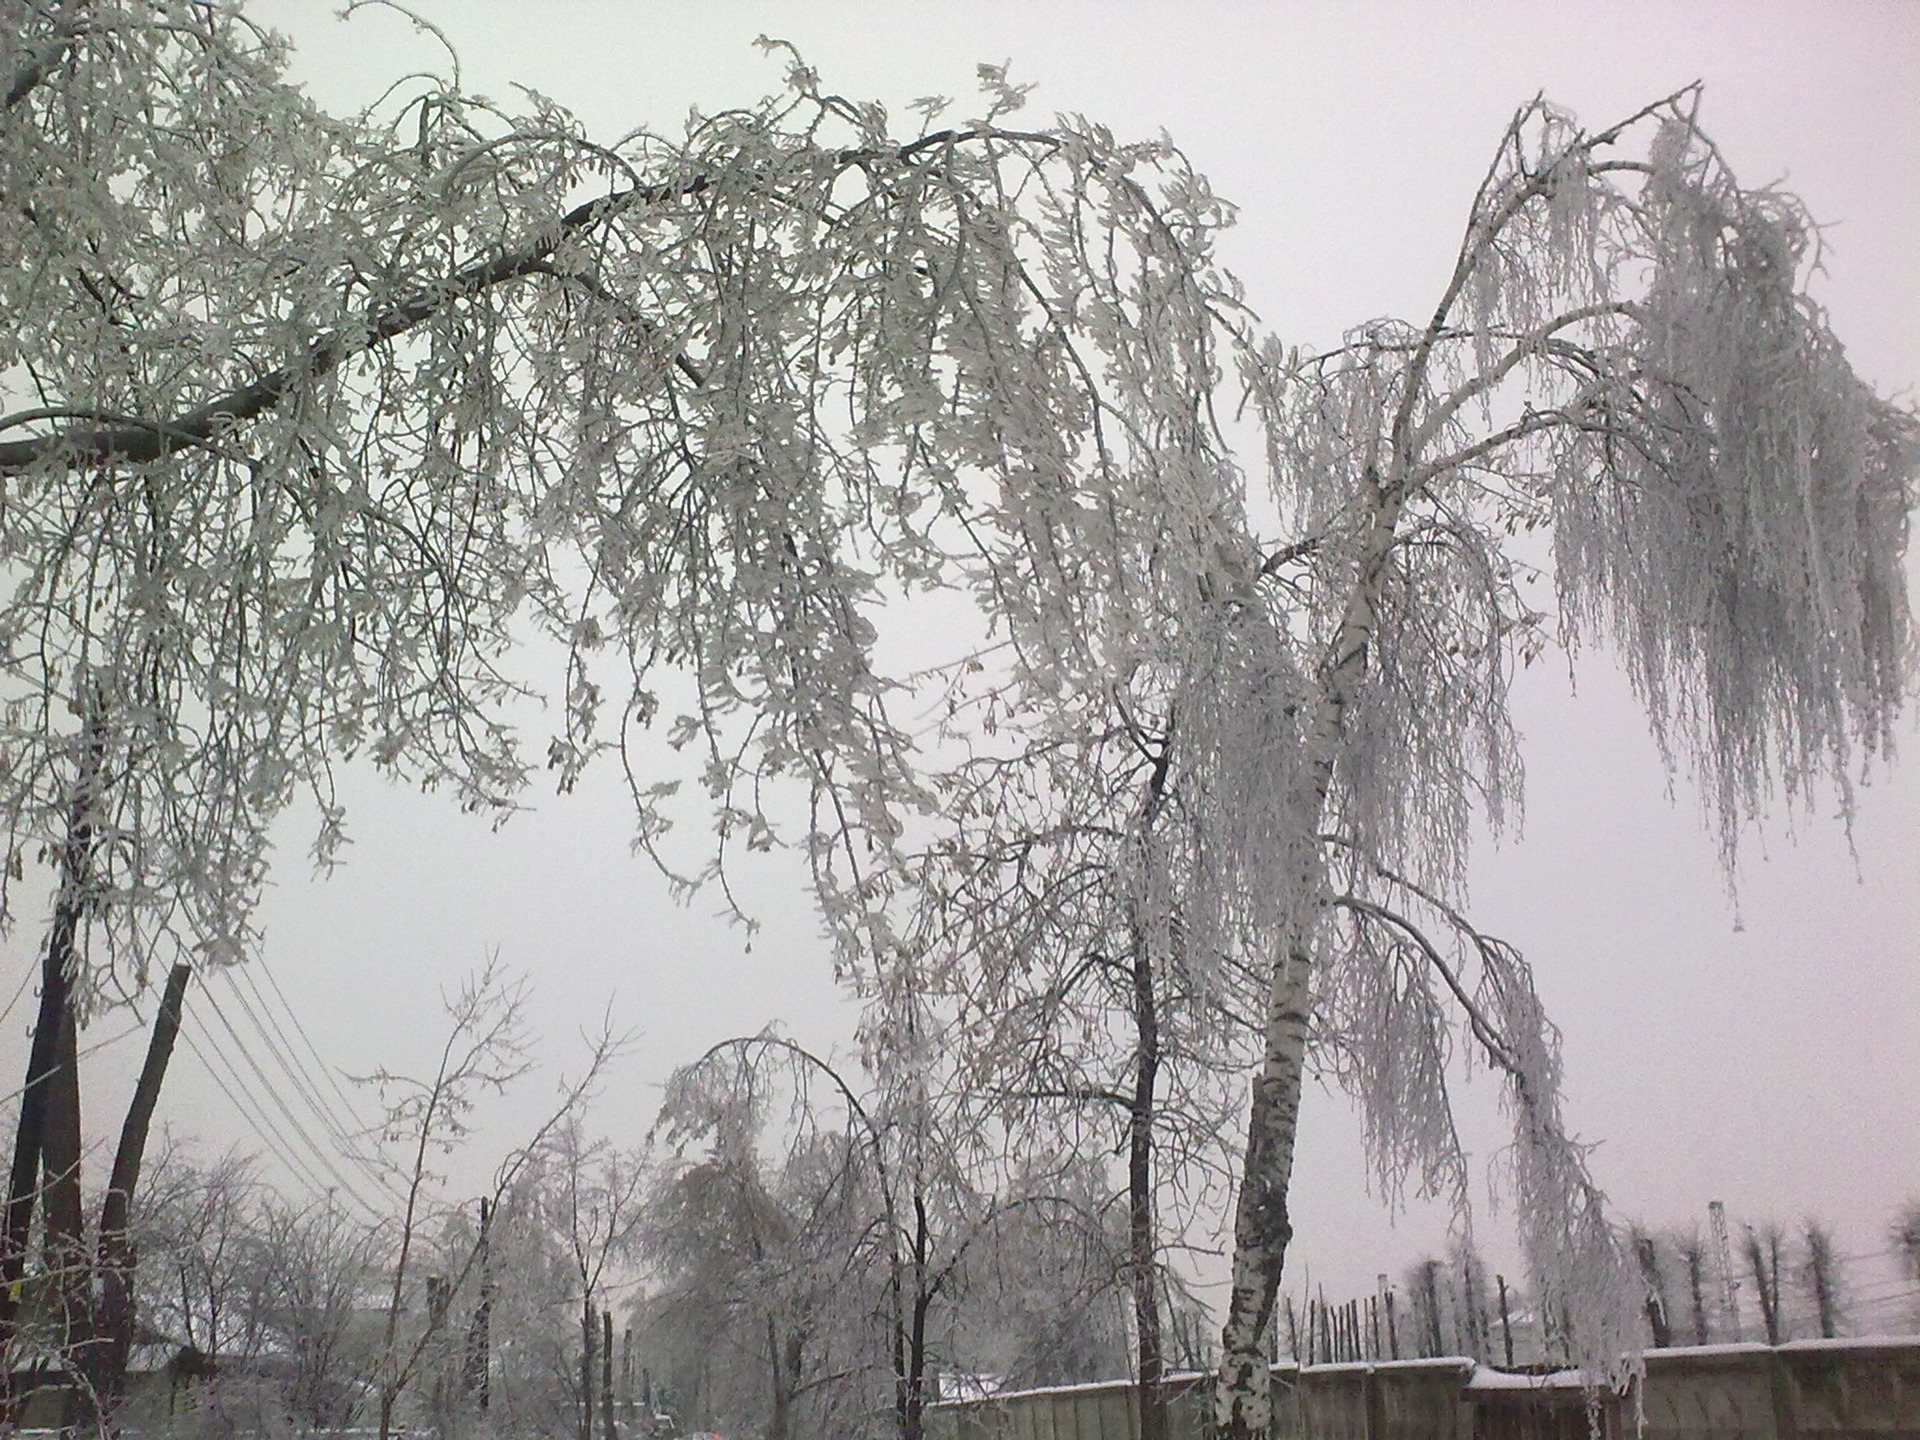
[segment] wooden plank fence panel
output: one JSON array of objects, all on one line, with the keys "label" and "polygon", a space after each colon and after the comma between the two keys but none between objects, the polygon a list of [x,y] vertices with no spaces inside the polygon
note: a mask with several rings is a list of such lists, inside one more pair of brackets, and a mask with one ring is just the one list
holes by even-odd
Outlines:
[{"label": "wooden plank fence panel", "polygon": [[1364,1366],[1343,1365],[1311,1368],[1304,1375],[1305,1417],[1307,1433],[1315,1440],[1369,1440],[1366,1373]]},{"label": "wooden plank fence panel", "polygon": [[1464,1390],[1476,1367],[1465,1358],[1382,1363],[1374,1368],[1375,1409],[1378,1427],[1372,1440],[1470,1440],[1474,1433],[1474,1412]]}]

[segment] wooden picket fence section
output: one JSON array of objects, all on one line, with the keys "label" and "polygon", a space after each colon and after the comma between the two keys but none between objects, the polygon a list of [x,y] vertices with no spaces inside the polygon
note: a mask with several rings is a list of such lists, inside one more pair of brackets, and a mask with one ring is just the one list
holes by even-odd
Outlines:
[{"label": "wooden picket fence section", "polygon": [[[1578,1381],[1566,1375],[1531,1377],[1490,1370],[1463,1358],[1307,1366],[1273,1367],[1275,1440],[1585,1440],[1597,1433],[1614,1440],[1920,1440],[1920,1336],[1648,1351],[1639,1393],[1604,1397],[1596,1417]],[[932,1406],[927,1415],[927,1440],[1138,1440],[1133,1388],[1125,1381],[1012,1393]],[[1207,1440],[1208,1376],[1182,1375],[1169,1382],[1169,1440]]]}]

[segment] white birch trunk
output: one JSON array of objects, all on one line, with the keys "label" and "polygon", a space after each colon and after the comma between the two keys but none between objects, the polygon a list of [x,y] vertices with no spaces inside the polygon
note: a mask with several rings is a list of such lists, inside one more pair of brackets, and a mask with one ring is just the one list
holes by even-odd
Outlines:
[{"label": "white birch trunk", "polygon": [[[1296,921],[1307,933],[1296,934],[1275,963],[1269,981],[1263,1062],[1252,1089],[1248,1141],[1236,1209],[1232,1281],[1215,1394],[1216,1431],[1221,1440],[1263,1440],[1272,1432],[1268,1358],[1275,1301],[1292,1232],[1286,1204],[1303,1086],[1306,1037],[1312,1002],[1311,904]],[[1371,465],[1365,475],[1373,513],[1356,562],[1354,586],[1329,650],[1308,742],[1312,758],[1299,811],[1308,818],[1307,843],[1319,832],[1344,733],[1346,712],[1365,665],[1378,614],[1381,583],[1407,497],[1404,441],[1412,405],[1403,403],[1393,430],[1400,459],[1385,487]],[[1302,883],[1317,892],[1321,885],[1318,863],[1302,865]],[[1417,376],[1426,356],[1424,350],[1415,355],[1409,370]]]},{"label": "white birch trunk", "polygon": [[1270,1433],[1271,1407],[1268,1356],[1274,1305],[1291,1232],[1287,1201],[1297,1130],[1311,992],[1311,965],[1307,954],[1298,951],[1274,967],[1267,1012],[1264,1061],[1254,1083],[1245,1166],[1236,1207],[1232,1280],[1215,1401],[1217,1434],[1224,1440],[1255,1440]]}]

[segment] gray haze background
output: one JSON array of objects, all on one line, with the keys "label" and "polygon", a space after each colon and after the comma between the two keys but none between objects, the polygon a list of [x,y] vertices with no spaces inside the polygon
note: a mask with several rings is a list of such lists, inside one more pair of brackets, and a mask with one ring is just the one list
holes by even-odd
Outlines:
[{"label": "gray haze background", "polygon": [[[976,62],[1011,60],[1036,116],[1081,111],[1126,135],[1168,131],[1242,215],[1223,252],[1267,322],[1288,343],[1333,343],[1347,327],[1378,315],[1424,316],[1444,283],[1470,196],[1513,109],[1539,91],[1598,127],[1698,78],[1707,82],[1703,121],[1748,185],[1779,180],[1828,224],[1830,274],[1817,287],[1858,369],[1882,389],[1910,393],[1920,374],[1920,6],[1908,4],[648,4],[421,0],[459,50],[469,89],[502,96],[517,81],[567,104],[600,140],[752,100],[778,86],[782,61],[752,46],[763,31],[795,42],[830,90],[885,101],[906,126],[910,100],[944,92],[968,115]],[[1734,905],[1690,791],[1669,781],[1630,693],[1602,654],[1530,671],[1516,700],[1530,770],[1524,834],[1483,846],[1474,867],[1477,921],[1525,948],[1565,1037],[1569,1114],[1620,1214],[1658,1225],[1702,1220],[1712,1198],[1740,1218],[1837,1221],[1844,1255],[1882,1249],[1889,1215],[1920,1183],[1920,760],[1862,787],[1850,844],[1829,794],[1750,838]],[[344,776],[354,847],[331,880],[308,878],[309,816],[291,818],[265,913],[268,967],[321,1056],[345,1072],[430,1070],[441,1038],[436,996],[491,952],[533,976],[544,1072],[486,1111],[470,1149],[447,1160],[450,1194],[478,1194],[501,1155],[533,1126],[603,1012],[643,1037],[601,1098],[592,1124],[626,1144],[651,1123],[660,1079],[717,1039],[774,1023],[820,1050],[847,1049],[856,1012],[836,989],[797,862],[768,861],[749,900],[765,927],[751,942],[705,899],[677,907],[649,866],[628,856],[628,811],[611,770],[564,797],[539,794],[497,834],[437,796],[401,792],[362,772]],[[1288,1275],[1345,1296],[1445,1243],[1448,1215],[1418,1203],[1396,1218],[1368,1194],[1357,1123],[1343,1098],[1310,1092],[1294,1189],[1297,1236]],[[442,63],[436,46],[389,10],[337,21],[330,0],[262,0],[248,8],[296,41],[295,72],[329,109],[363,104],[405,69]],[[199,1058],[183,1048],[161,1106],[165,1122],[213,1147],[263,1148]],[[143,1043],[136,1034],[100,1049],[82,1078],[91,1134],[112,1135]],[[252,1077],[203,997],[217,1002],[271,1073],[226,980],[188,998],[188,1032]],[[1504,1140],[1485,1075],[1466,1089],[1466,1140],[1489,1170]],[[0,950],[0,996],[30,979],[45,917],[26,916]],[[32,1006],[22,1000],[0,1028],[0,1066],[21,1073]],[[1478,1237],[1510,1275],[1516,1263],[1495,1198],[1481,1207]],[[125,1015],[98,1019],[83,1044],[126,1029]]]}]

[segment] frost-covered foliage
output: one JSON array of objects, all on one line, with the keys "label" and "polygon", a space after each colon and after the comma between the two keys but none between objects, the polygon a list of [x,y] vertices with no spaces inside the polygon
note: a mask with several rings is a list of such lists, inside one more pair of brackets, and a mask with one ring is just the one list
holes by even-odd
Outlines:
[{"label": "frost-covered foliage", "polygon": [[[157,928],[222,958],[245,949],[267,825],[303,786],[322,804],[321,860],[342,837],[327,766],[356,753],[482,810],[507,810],[529,775],[512,708],[535,679],[513,663],[514,641],[542,628],[570,655],[546,761],[567,785],[598,750],[623,749],[649,847],[668,824],[678,775],[651,770],[630,742],[650,723],[694,751],[724,847],[776,842],[760,779],[791,772],[821,797],[811,846],[835,922],[872,920],[881,852],[927,796],[874,654],[887,602],[934,584],[968,586],[1019,662],[1016,698],[1116,672],[1163,617],[1155,595],[1250,554],[1220,496],[1220,447],[1207,437],[1216,315],[1236,302],[1204,251],[1224,211],[1167,145],[1123,146],[1090,124],[1026,134],[1002,128],[1020,93],[994,75],[981,121],[895,140],[881,110],[830,96],[796,63],[788,92],[760,106],[602,147],[545,101],[511,114],[444,81],[409,80],[364,116],[329,119],[279,79],[280,50],[231,7],[184,5],[68,19],[56,6],[27,6],[0,152],[8,190],[36,200],[4,216],[5,377],[22,406],[3,418],[5,765],[11,869],[64,838],[79,767],[76,712],[102,716],[107,752],[89,889],[96,933],[141,956]],[[692,682],[683,714],[657,714],[673,674]]]},{"label": "frost-covered foliage", "polygon": [[[803,845],[831,931],[879,1006],[866,1038],[884,1085],[924,1098],[934,1029],[902,1030],[934,974],[1065,975],[1090,955],[1143,954],[1204,1074],[1206,1027],[1246,1020],[1261,1044],[1226,1338],[1227,1434],[1265,1428],[1264,1343],[1285,1246],[1294,1118],[1310,1040],[1360,1096],[1386,1182],[1459,1190],[1444,1073],[1461,1035],[1502,1073],[1515,1125],[1514,1192],[1542,1300],[1578,1296],[1577,1358],[1614,1367],[1638,1298],[1557,1100],[1559,1057],[1522,962],[1463,918],[1468,835],[1513,814],[1522,778],[1506,697],[1514,670],[1552,640],[1615,642],[1675,759],[1697,776],[1728,853],[1770,792],[1836,783],[1885,748],[1912,659],[1900,562],[1918,452],[1914,419],[1858,382],[1803,287],[1814,233],[1785,196],[1740,190],[1695,124],[1691,91],[1595,134],[1539,102],[1519,113],[1475,199],[1455,268],[1427,322],[1375,321],[1319,356],[1265,341],[1210,246],[1231,213],[1167,142],[1127,145],[1085,120],[1012,129],[1023,92],[989,67],[984,115],[900,138],[880,107],[835,97],[796,59],[773,100],[603,144],[537,96],[509,111],[444,80],[410,78],[363,116],[324,117],[280,79],[280,50],[231,4],[13,5],[0,145],[0,218],[0,573],[0,800],[9,875],[64,849],[69,904],[91,920],[94,989],[171,938],[219,959],[245,953],[269,824],[304,787],[322,806],[321,860],[343,836],[328,766],[353,755],[502,815],[530,777],[515,704],[550,689],[558,718],[543,753],[563,787],[616,749],[638,806],[638,842],[661,859],[683,779],[643,732],[685,749],[716,836],[687,878],[724,877],[730,848]],[[1260,539],[1248,518],[1249,458],[1214,409],[1237,378],[1283,533]],[[1049,1015],[1084,1053],[1119,1037],[1099,1009]],[[520,644],[537,635],[566,654],[559,685],[537,685]],[[1536,585],[1521,535],[1551,530],[1551,582]],[[806,822],[783,825],[778,777],[812,797]]]},{"label": "frost-covered foliage", "polygon": [[[638,1231],[651,1269],[644,1323],[662,1361],[700,1389],[693,1411],[701,1422],[771,1433],[921,1434],[925,1406],[938,1398],[942,1371],[1054,1380],[1090,1357],[1114,1354],[1117,1267],[1098,1160],[1070,1152],[1011,1166],[995,1166],[953,1102],[954,1087],[934,1085],[929,1062],[907,1066],[897,1037],[886,1039],[888,1064],[865,1075],[839,1069],[771,1033],[723,1043],[671,1077],[656,1130],[677,1156],[664,1167]],[[1055,1341],[1086,1321],[1065,1346]]]}]

